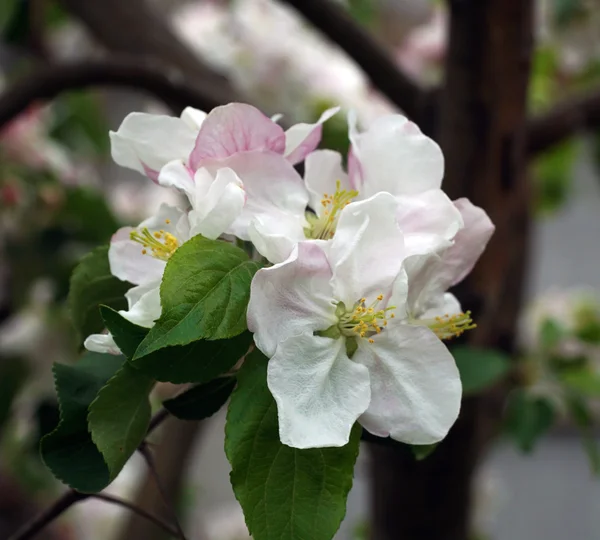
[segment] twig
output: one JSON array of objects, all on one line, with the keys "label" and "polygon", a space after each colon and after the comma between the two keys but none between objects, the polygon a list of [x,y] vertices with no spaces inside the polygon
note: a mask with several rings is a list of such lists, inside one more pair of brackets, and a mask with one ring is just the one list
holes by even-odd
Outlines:
[{"label": "twig", "polygon": [[97,61],[86,60],[44,67],[25,76],[8,87],[0,96],[0,128],[37,101],[53,99],[64,92],[92,87],[124,87],[145,92],[163,101],[171,107],[181,110],[187,106],[208,110],[222,104],[221,96],[210,88],[201,88],[188,83],[180,72],[172,68],[168,70],[161,69],[155,64],[151,65],[139,59],[109,59]]},{"label": "twig", "polygon": [[587,129],[600,127],[600,87],[581,95],[568,99],[554,106],[548,113],[540,115],[529,120],[527,126],[527,152],[530,157],[542,152],[579,131]]},{"label": "twig", "polygon": [[282,0],[292,6],[325,35],[343,49],[363,70],[377,89],[409,116],[418,121],[422,108],[427,102],[429,92],[421,88],[417,83],[401,72],[396,64],[385,51],[378,44],[373,37],[356,23],[345,10],[330,0]]},{"label": "twig", "polygon": [[73,490],[69,490],[53,503],[50,507],[43,511],[36,517],[24,525],[7,540],[28,540],[32,538],[44,528],[55,520],[73,505],[89,497],[89,495],[80,493]]},{"label": "twig", "polygon": [[[90,497],[94,497],[106,500],[111,497],[100,494],[89,494],[81,493],[71,489],[58,498],[53,504],[30,521],[25,524],[7,540],[28,540],[32,538],[39,532],[55,520],[73,505]],[[168,417],[168,411],[165,415],[165,409],[161,409],[151,420],[148,428],[147,435]],[[140,444],[140,449],[145,448],[145,441]]]},{"label": "twig", "polygon": [[153,456],[150,450],[146,444],[142,444],[139,449],[140,452],[143,456],[154,479],[157,488],[163,501],[163,504],[172,516],[173,521],[177,530],[177,536],[182,540],[187,540],[178,519],[177,515],[168,498],[157,470]]},{"label": "twig", "polygon": [[100,493],[91,496],[94,498],[108,502],[128,509],[134,513],[148,520],[164,530],[174,537],[178,537],[180,535],[177,529],[172,527],[157,516],[153,515],[142,508],[120,498],[106,494]]}]

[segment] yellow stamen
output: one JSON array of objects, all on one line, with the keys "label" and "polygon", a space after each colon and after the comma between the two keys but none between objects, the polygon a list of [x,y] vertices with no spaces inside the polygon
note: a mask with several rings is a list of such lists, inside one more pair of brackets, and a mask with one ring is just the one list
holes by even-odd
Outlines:
[{"label": "yellow stamen", "polygon": [[358,191],[354,190],[342,190],[339,179],[336,183],[336,192],[332,195],[324,193],[321,203],[324,209],[323,213],[319,216],[311,215],[307,215],[310,225],[305,231],[307,237],[315,239],[328,239],[332,238],[335,232],[340,211],[351,202],[358,195]]},{"label": "yellow stamen", "polygon": [[158,259],[167,261],[179,246],[179,242],[175,236],[162,230],[152,233],[146,228],[130,232],[130,238],[143,246],[142,254],[148,254]]},{"label": "yellow stamen", "polygon": [[362,298],[354,305],[352,310],[347,312],[339,317],[339,322],[338,326],[342,334],[351,337],[356,337],[367,338],[369,343],[374,343],[372,336],[381,333],[383,329],[387,324],[388,317],[393,319],[394,313],[390,312],[395,309],[395,306],[389,306],[382,309],[378,309],[378,305],[383,299],[383,295],[379,294],[370,306],[365,306],[366,299]]},{"label": "yellow stamen", "polygon": [[476,328],[477,325],[473,323],[471,316],[471,311],[452,315],[446,314],[441,317],[436,317],[433,319],[427,319],[412,321],[411,323],[429,327],[442,340],[447,340],[460,336],[466,331]]}]

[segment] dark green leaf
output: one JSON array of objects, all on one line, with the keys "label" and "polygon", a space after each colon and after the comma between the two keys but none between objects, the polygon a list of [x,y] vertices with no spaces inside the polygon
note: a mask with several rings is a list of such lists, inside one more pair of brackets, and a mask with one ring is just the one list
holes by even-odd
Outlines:
[{"label": "dark green leaf", "polygon": [[184,346],[164,348],[140,358],[134,358],[131,363],[135,367],[158,381],[176,383],[205,383],[226,372],[234,366],[246,353],[252,342],[252,334],[247,331],[232,338],[212,341],[202,340]]},{"label": "dark green leaf", "polygon": [[593,415],[586,402],[580,396],[570,393],[567,397],[567,403],[572,419],[579,429],[583,445],[589,460],[593,473],[599,476],[600,472],[600,453],[594,431],[594,420]]},{"label": "dark green leaf", "polygon": [[209,417],[216,413],[225,403],[231,394],[236,384],[236,377],[221,377],[202,385],[195,386],[178,396],[163,402],[163,406],[174,416],[183,420],[201,420]]},{"label": "dark green leaf", "polygon": [[491,386],[507,375],[511,368],[510,360],[507,356],[499,352],[491,350],[483,350],[462,346],[452,348],[453,354],[459,371],[463,388],[463,393],[466,395],[479,392]]},{"label": "dark green leaf", "polygon": [[529,394],[524,390],[519,389],[512,392],[509,398],[506,414],[506,430],[508,434],[522,451],[528,453],[532,451],[539,438],[551,428],[554,422],[555,416],[554,410],[549,402],[543,398]]},{"label": "dark green leaf", "polygon": [[151,417],[151,409],[148,396],[154,384],[153,380],[126,363],[108,382],[100,391],[97,397],[89,407],[88,424],[92,439],[108,466],[110,474],[110,482],[114,479],[145,437]]},{"label": "dark green leaf", "polygon": [[59,216],[59,222],[70,235],[80,241],[98,244],[108,242],[120,225],[110,209],[105,196],[101,193],[86,187],[72,187],[65,190],[66,197],[64,205]]},{"label": "dark green leaf", "polygon": [[104,324],[99,309],[99,305],[105,305],[117,310],[127,308],[127,302],[124,296],[127,291],[133,286],[126,282],[121,281],[111,274],[108,259],[108,245],[96,249],[84,257],[74,271],[70,281],[69,304],[72,320],[82,339],[93,333],[97,333],[103,330]]},{"label": "dark green leaf", "polygon": [[168,346],[186,345],[201,339],[219,340],[236,336],[246,329],[246,311],[250,293],[250,282],[260,265],[249,260],[247,255],[242,249],[223,241],[207,239],[201,236],[196,236],[177,249],[167,264],[161,286],[161,302],[163,314],[135,354],[136,359]]},{"label": "dark green leaf", "polygon": [[26,381],[30,372],[25,360],[17,357],[2,357],[0,360],[0,432],[4,425],[9,418],[13,402],[15,398]]},{"label": "dark green leaf", "polygon": [[354,427],[349,444],[343,447],[300,450],[281,444],[279,437],[276,404],[266,384],[267,360],[260,352],[256,351],[247,357],[238,377],[238,385],[232,396],[227,419],[225,449],[232,468],[231,480],[235,494],[244,511],[247,527],[255,540],[328,540],[333,538],[345,514],[347,496],[352,484],[353,470],[358,453],[361,428],[358,424]]},{"label": "dark green leaf", "polygon": [[124,358],[120,356],[105,355],[94,353],[86,353],[78,363],[72,366],[59,364],[55,364],[53,369],[61,416],[60,422],[56,429],[41,440],[41,452],[43,460],[56,477],[71,487],[83,492],[97,492],[103,489],[110,481],[109,471],[101,454],[92,441],[87,422],[88,407],[96,397],[99,391],[123,364]]},{"label": "dark green leaf", "polygon": [[127,320],[116,311],[106,306],[100,306],[100,312],[103,320],[107,328],[110,332],[115,342],[123,354],[128,358],[132,358],[136,350],[149,331],[147,328],[141,327]]},{"label": "dark green leaf", "polygon": [[436,449],[440,443],[433,443],[435,444],[421,445],[410,445],[416,460],[419,461],[423,460],[430,456]]}]

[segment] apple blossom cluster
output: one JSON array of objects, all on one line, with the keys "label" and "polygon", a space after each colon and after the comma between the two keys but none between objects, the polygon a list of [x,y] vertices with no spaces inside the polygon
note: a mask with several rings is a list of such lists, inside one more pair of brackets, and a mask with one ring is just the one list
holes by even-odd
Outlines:
[{"label": "apple blossom cluster", "polygon": [[[361,132],[353,114],[348,114],[350,149],[347,159],[335,151],[318,150],[323,123],[339,111],[329,109],[315,124],[297,124],[286,130],[250,105],[235,103],[214,109],[208,114],[188,107],[179,118],[132,112],[111,136],[113,158],[120,165],[139,171],[163,187],[185,193],[190,207],[182,209],[166,205],[136,228],[122,228],[113,237],[109,252],[110,270],[118,278],[134,285],[126,294],[129,309],[120,313],[135,324],[149,329],[161,314],[160,283],[169,259],[184,242],[199,234],[210,239],[246,243],[264,264],[252,279],[246,322],[258,349],[268,358],[267,383],[277,405],[281,443],[297,448],[344,446],[356,421],[376,435],[422,446],[442,440],[458,416],[461,398],[461,384],[457,367],[444,342],[475,327],[471,316],[447,290],[468,275],[495,229],[484,211],[463,198],[453,202],[440,190],[445,162],[439,146],[402,115],[385,115]],[[84,345],[91,351],[116,353],[120,351],[109,333],[89,336]],[[293,166],[304,161],[304,176]]]}]

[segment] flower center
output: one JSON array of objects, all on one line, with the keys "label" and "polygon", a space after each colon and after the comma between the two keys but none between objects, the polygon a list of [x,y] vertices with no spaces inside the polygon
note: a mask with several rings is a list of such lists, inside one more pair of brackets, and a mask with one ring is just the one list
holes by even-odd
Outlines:
[{"label": "flower center", "polygon": [[411,319],[410,324],[422,326],[426,326],[432,330],[440,340],[448,340],[461,335],[466,331],[476,328],[477,325],[473,323],[471,316],[471,311],[451,315],[447,314],[430,319]]},{"label": "flower center", "polygon": [[395,306],[390,306],[382,309],[378,309],[378,305],[384,299],[381,293],[371,305],[366,306],[366,299],[362,298],[354,305],[352,311],[347,311],[343,303],[338,304],[337,312],[339,321],[338,326],[341,334],[350,337],[356,337],[367,338],[370,344],[374,342],[371,336],[381,333],[382,329],[387,326],[388,320],[395,317],[394,312]]},{"label": "flower center", "polygon": [[325,193],[321,201],[323,208],[322,212],[318,217],[316,214],[308,213],[307,218],[309,225],[305,230],[305,234],[307,238],[316,239],[323,239],[327,240],[333,237],[337,224],[341,210],[351,202],[358,195],[358,191],[354,190],[342,190],[339,179],[336,183],[336,191],[332,195]]},{"label": "flower center", "polygon": [[145,227],[140,230],[130,232],[130,239],[142,245],[142,254],[148,254],[157,259],[165,261],[169,259],[179,246],[179,242],[176,237],[172,234],[163,230],[156,231],[152,233]]}]

